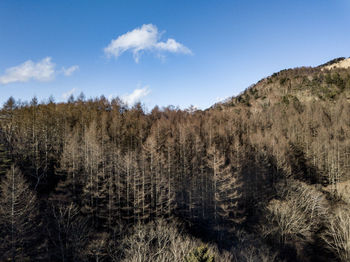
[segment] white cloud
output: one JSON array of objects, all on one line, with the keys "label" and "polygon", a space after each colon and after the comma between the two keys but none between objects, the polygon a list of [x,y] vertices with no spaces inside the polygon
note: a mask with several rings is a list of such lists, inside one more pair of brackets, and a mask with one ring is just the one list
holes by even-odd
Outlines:
[{"label": "white cloud", "polygon": [[190,54],[192,53],[191,50],[182,44],[175,41],[174,39],[170,38],[166,41],[168,42],[158,42],[156,45],[157,48],[161,50],[167,51],[175,53],[179,53]]},{"label": "white cloud", "polygon": [[12,67],[5,70],[5,74],[0,77],[0,84],[6,84],[16,82],[26,82],[31,80],[35,80],[43,82],[52,80],[54,78],[55,70],[55,64],[51,62],[51,57],[47,57],[36,63],[30,60],[27,61],[17,66]]},{"label": "white cloud", "polygon": [[53,80],[57,74],[63,73],[65,76],[69,76],[75,71],[79,69],[79,66],[75,65],[65,69],[64,66],[60,72],[55,69],[56,65],[51,60],[53,59],[50,57],[46,57],[38,62],[33,62],[32,60],[28,60],[21,64],[17,66],[11,67],[5,70],[5,72],[0,78],[0,84],[6,84],[18,82],[27,82],[33,80],[39,81],[40,82],[44,82]]},{"label": "white cloud", "polygon": [[79,66],[78,65],[74,65],[66,69],[64,66],[62,69],[62,71],[65,76],[71,76],[75,71],[79,70]]},{"label": "white cloud", "polygon": [[66,100],[72,95],[76,92],[76,88],[74,88],[62,94],[62,98],[65,100]]},{"label": "white cloud", "polygon": [[170,38],[165,42],[160,42],[161,35],[156,26],[152,24],[145,24],[138,28],[137,28],[122,35],[111,41],[109,45],[103,49],[105,53],[108,57],[114,56],[116,58],[126,51],[130,50],[133,54],[136,63],[138,63],[141,55],[144,51],[163,52],[167,52],[188,54],[192,54],[191,50],[182,44],[178,42],[174,39]]},{"label": "white cloud", "polygon": [[123,95],[121,98],[122,101],[126,103],[126,104],[131,106],[138,102],[140,102],[141,98],[143,98],[147,96],[150,92],[149,86],[145,86],[145,87],[136,89],[130,94]]}]

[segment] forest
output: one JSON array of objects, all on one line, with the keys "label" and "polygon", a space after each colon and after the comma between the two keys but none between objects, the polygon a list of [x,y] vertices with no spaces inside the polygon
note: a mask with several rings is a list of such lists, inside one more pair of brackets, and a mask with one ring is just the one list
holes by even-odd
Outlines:
[{"label": "forest", "polygon": [[0,261],[207,261],[350,261],[350,69],[339,68],[329,69],[322,67],[306,67],[284,70],[263,79],[240,94],[205,110],[198,110],[193,107],[184,110],[171,106],[148,110],[139,103],[129,107],[118,98],[110,100],[103,97],[86,99],[83,93],[76,98],[71,96],[66,103],[57,103],[53,98],[40,102],[35,97],[28,103],[9,98],[0,111]]}]

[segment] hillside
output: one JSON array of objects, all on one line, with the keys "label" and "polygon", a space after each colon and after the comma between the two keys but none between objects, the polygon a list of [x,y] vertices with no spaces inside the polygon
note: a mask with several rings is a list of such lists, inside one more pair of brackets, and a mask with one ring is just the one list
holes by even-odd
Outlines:
[{"label": "hillside", "polygon": [[235,97],[226,99],[224,102],[215,104],[214,107],[219,108],[226,108],[234,106],[248,106],[254,111],[260,111],[268,106],[280,103],[285,104],[292,102],[298,103],[298,101],[302,103],[321,101],[325,101],[334,102],[340,99],[344,98],[350,101],[350,59],[340,58],[331,61],[320,66],[314,67],[303,67],[283,70],[261,80],[257,83],[251,86],[241,94]]},{"label": "hillside", "polygon": [[104,97],[88,100],[82,95],[65,103],[39,103],[35,97],[28,104],[9,98],[0,111],[0,226],[4,241],[0,242],[0,259],[5,261],[14,257],[20,261],[203,261],[194,257],[201,256],[221,261],[349,261],[350,255],[350,192],[349,188],[350,168],[350,68],[343,67],[345,59],[337,59],[315,68],[307,67],[283,70],[256,83],[239,95],[204,111],[156,107],[147,114],[140,103],[128,108],[118,99],[108,100]]}]

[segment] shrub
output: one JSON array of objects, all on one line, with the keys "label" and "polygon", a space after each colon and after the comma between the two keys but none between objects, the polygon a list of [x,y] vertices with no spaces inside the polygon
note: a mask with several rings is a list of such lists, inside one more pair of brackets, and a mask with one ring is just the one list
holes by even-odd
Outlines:
[{"label": "shrub", "polygon": [[286,84],[286,82],[290,79],[283,77],[285,78],[281,78],[280,81],[280,85],[282,85]]},{"label": "shrub", "polygon": [[214,262],[214,258],[210,253],[208,247],[203,245],[195,249],[189,254],[185,257],[185,262]]},{"label": "shrub", "polygon": [[282,98],[282,102],[287,105],[289,105],[289,101],[288,96],[283,96]]}]

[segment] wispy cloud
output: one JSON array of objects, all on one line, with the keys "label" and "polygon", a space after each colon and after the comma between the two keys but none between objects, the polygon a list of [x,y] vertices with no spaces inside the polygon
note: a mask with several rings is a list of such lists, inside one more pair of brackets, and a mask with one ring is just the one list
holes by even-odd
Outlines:
[{"label": "wispy cloud", "polygon": [[121,96],[121,100],[127,104],[127,105],[131,106],[138,102],[140,102],[141,99],[147,96],[150,92],[149,86],[146,86],[142,88],[138,88],[134,90],[131,94],[128,94]]},{"label": "wispy cloud", "polygon": [[79,70],[79,66],[78,65],[74,65],[66,69],[64,66],[62,69],[62,71],[65,76],[71,76],[75,71]]},{"label": "wispy cloud", "polygon": [[[60,71],[56,71],[55,67],[57,66],[53,63],[51,57],[47,57],[37,62],[33,62],[32,60],[28,60],[21,64],[17,66],[11,67],[5,70],[4,74],[0,76],[0,84],[6,84],[18,82],[27,82],[33,80],[41,82],[52,81],[55,77],[55,75],[61,73]],[[62,73],[66,76],[70,75],[80,67],[75,65],[67,69],[63,68]]]},{"label": "wispy cloud", "polygon": [[76,92],[76,88],[74,88],[62,94],[62,98],[65,100],[66,100],[72,95]]},{"label": "wispy cloud", "polygon": [[159,41],[162,34],[158,30],[156,26],[152,24],[145,24],[140,27],[126,33],[112,40],[108,46],[104,48],[105,54],[109,57],[113,56],[117,58],[126,51],[130,50],[133,54],[134,59],[136,63],[138,63],[141,55],[144,51],[157,52],[157,53],[162,52],[180,53],[187,54],[192,54],[191,50],[182,44],[171,38],[167,39],[165,42]]},{"label": "wispy cloud", "polygon": [[53,80],[55,72],[54,67],[55,69],[55,64],[51,62],[51,57],[47,57],[36,63],[30,60],[27,61],[17,66],[11,67],[5,70],[5,74],[0,77],[0,84],[7,84],[15,82],[26,82],[31,80],[35,80],[43,82]]}]

